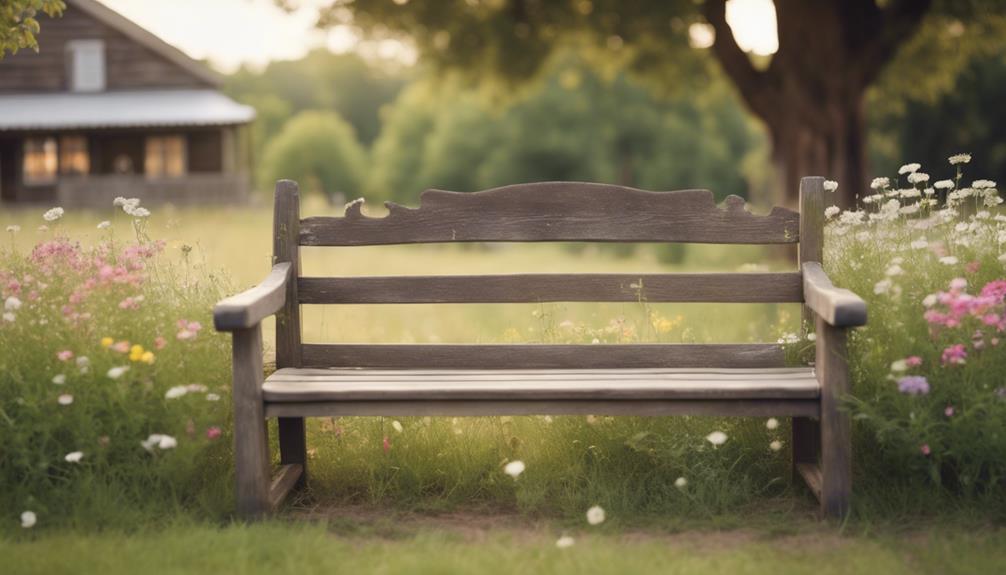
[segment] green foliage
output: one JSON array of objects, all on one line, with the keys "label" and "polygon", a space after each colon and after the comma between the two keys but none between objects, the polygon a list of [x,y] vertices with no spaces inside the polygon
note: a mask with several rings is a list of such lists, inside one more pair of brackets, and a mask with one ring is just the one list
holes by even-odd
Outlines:
[{"label": "green foliage", "polygon": [[268,145],[263,155],[260,168],[262,181],[273,182],[279,179],[292,179],[298,181],[303,189],[320,193],[330,198],[339,194],[346,195],[357,194],[362,187],[367,164],[367,154],[357,141],[352,127],[334,113],[317,111],[307,111],[296,115],[284,125],[281,132]]},{"label": "green foliage", "polygon": [[50,17],[59,17],[65,8],[65,3],[61,0],[4,0],[0,5],[0,60],[7,52],[14,53],[21,49],[28,48],[38,51],[37,36],[41,30],[40,24],[38,20],[38,12],[43,13]]}]

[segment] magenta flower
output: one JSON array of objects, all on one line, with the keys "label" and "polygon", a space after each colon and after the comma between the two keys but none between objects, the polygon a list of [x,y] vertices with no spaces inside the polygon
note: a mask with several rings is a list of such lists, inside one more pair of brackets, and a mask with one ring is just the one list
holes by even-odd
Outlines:
[{"label": "magenta flower", "polygon": [[66,362],[73,358],[74,354],[71,350],[64,350],[57,353],[57,358],[61,361]]},{"label": "magenta flower", "polygon": [[944,366],[949,365],[961,365],[966,362],[967,352],[964,344],[956,344],[946,348],[942,353],[941,360]]},{"label": "magenta flower", "polygon": [[909,367],[916,367],[921,365],[922,361],[921,357],[917,356],[910,356],[905,359],[905,365]]},{"label": "magenta flower", "polygon": [[386,435],[383,439],[382,443],[382,447],[385,453],[389,452],[391,448],[391,444],[387,436]]},{"label": "magenta flower", "polygon": [[211,440],[219,438],[222,434],[221,428],[216,426],[211,426],[206,431],[206,437]]},{"label": "magenta flower", "polygon": [[925,395],[929,393],[930,387],[927,379],[923,376],[906,376],[899,379],[897,383],[899,392],[909,395]]},{"label": "magenta flower", "polygon": [[920,451],[923,455],[928,456],[931,454],[931,450],[929,445],[927,444],[922,444],[920,447]]}]

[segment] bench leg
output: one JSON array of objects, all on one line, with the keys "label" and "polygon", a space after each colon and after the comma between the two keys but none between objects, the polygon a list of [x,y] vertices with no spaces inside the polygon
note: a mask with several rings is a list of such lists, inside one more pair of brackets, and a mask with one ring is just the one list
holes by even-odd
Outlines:
[{"label": "bench leg", "polygon": [[815,466],[819,465],[820,447],[820,423],[818,419],[806,417],[793,417],[792,421],[791,438],[794,481],[802,478],[799,468],[802,465],[808,465]]},{"label": "bench leg", "polygon": [[257,326],[253,328],[237,330],[233,333],[233,383],[236,497],[237,514],[241,519],[252,520],[263,516],[270,511],[270,467],[268,449],[268,436],[261,390],[263,375],[261,347],[262,343],[261,328]]},{"label": "bench leg", "polygon": [[841,401],[851,390],[847,358],[846,329],[833,327],[818,318],[817,323],[818,344],[816,366],[821,386],[821,410],[820,427],[821,449],[821,512],[825,517],[840,518],[848,514],[850,507],[852,471],[851,419],[848,413],[841,409]]},{"label": "bench leg", "polygon": [[293,489],[300,490],[306,486],[307,478],[307,457],[305,423],[305,418],[281,417],[278,420],[278,430],[281,465],[296,464],[301,465],[301,474]]}]

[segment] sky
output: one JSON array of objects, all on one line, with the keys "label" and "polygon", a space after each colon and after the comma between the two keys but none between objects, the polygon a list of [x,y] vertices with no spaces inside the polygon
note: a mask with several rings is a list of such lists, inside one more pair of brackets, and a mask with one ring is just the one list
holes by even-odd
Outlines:
[{"label": "sky", "polygon": [[[99,0],[194,58],[209,60],[215,68],[229,73],[244,64],[258,69],[273,60],[297,59],[316,47],[327,47],[336,52],[364,50],[387,57],[408,61],[415,58],[412,50],[396,42],[388,41],[375,46],[361,46],[351,28],[338,27],[325,31],[314,28],[319,5],[329,4],[332,0],[298,0],[299,8],[290,14],[279,9],[272,0]],[[742,48],[760,54],[770,54],[777,50],[775,11],[771,0],[730,0],[727,5],[727,18],[734,30],[735,37]],[[697,30],[692,33],[694,43],[696,34],[709,40],[708,34]]]}]

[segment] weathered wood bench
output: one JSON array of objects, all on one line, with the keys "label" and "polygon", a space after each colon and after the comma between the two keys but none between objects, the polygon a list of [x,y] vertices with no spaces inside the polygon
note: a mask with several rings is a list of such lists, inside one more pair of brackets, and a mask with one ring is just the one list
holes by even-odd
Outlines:
[{"label": "weathered wood bench", "polygon": [[[384,415],[493,415],[550,414],[792,416],[794,474],[807,482],[827,516],[842,516],[848,509],[851,487],[850,420],[838,407],[850,384],[846,360],[846,329],[866,323],[866,304],[851,292],[834,287],[821,268],[825,195],[822,177],[802,180],[800,214],[780,207],[763,216],[748,213],[741,198],[729,197],[721,209],[708,191],[650,192],[610,185],[559,182],[515,185],[471,194],[431,190],[423,193],[419,209],[388,204],[389,214],[381,219],[362,215],[361,202],[350,204],[344,217],[300,217],[296,183],[279,181],[275,195],[273,272],[258,286],[220,302],[213,313],[217,330],[233,332],[233,388],[238,514],[249,519],[269,512],[307,479],[307,462],[304,418],[319,416]],[[781,346],[774,344],[502,345],[303,344],[301,337],[302,304],[387,303],[637,301],[640,281],[649,302],[803,302],[805,318],[815,323],[817,347],[815,367],[786,367]],[[671,242],[799,245],[800,269],[791,272],[627,275],[598,274],[383,277],[303,277],[300,272],[300,246],[352,246],[451,242],[544,242],[548,241]],[[260,321],[276,313],[276,372],[264,379]],[[280,468],[271,479],[266,418],[278,417]]]}]

